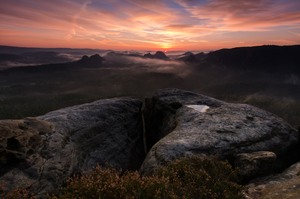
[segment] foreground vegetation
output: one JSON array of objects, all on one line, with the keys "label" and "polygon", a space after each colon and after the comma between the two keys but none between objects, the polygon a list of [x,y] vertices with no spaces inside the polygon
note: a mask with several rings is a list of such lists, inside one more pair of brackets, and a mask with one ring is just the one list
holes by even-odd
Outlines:
[{"label": "foreground vegetation", "polygon": [[[66,186],[62,187],[60,191],[57,195],[50,195],[49,198],[54,199],[97,199],[99,198],[104,199],[108,198],[113,199],[121,199],[119,198],[134,199],[160,198],[167,199],[179,199],[183,198],[198,199],[235,199],[242,198],[241,191],[241,187],[237,183],[237,172],[226,162],[219,161],[215,159],[203,159],[195,156],[193,157],[185,158],[175,161],[171,164],[158,170],[153,176],[142,176],[137,172],[122,172],[115,169],[109,168],[96,167],[93,171],[88,172],[82,175],[75,176],[67,181]],[[27,198],[31,195],[24,190],[17,190],[5,195],[7,199],[14,198]]]}]

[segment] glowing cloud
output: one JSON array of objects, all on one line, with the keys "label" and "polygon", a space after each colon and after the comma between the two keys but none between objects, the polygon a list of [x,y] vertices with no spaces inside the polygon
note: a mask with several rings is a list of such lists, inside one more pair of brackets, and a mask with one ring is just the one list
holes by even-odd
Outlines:
[{"label": "glowing cloud", "polygon": [[136,0],[104,0],[100,1],[92,0],[58,0],[46,1],[24,0],[15,1],[7,0],[0,0],[0,45],[32,46],[45,47],[70,47],[116,49],[137,49],[149,50],[166,49],[181,50],[185,49],[198,50],[209,50],[218,48],[245,45],[278,44],[300,44],[300,1],[284,0],[245,0],[241,1],[221,0],[157,0],[150,1]]}]

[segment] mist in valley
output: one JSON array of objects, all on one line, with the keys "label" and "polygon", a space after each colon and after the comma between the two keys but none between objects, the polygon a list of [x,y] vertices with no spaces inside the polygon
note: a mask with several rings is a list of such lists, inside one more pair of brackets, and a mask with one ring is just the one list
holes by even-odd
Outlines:
[{"label": "mist in valley", "polygon": [[[171,53],[170,60],[143,58],[143,52],[127,53],[121,52],[88,50],[77,51],[59,50],[55,52],[49,53],[43,59],[40,52],[30,52],[33,57],[40,57],[39,63],[35,58],[23,65],[15,70],[1,70],[0,75],[0,119],[12,119],[30,116],[37,116],[56,109],[106,98],[125,96],[134,96],[142,98],[153,94],[156,90],[164,88],[178,88],[196,92],[230,102],[234,102],[251,104],[269,111],[282,117],[296,127],[300,125],[300,77],[298,72],[291,72],[283,73],[254,70],[239,70],[210,62],[204,61],[191,62],[178,60],[184,52]],[[74,63],[84,55],[90,56],[97,52],[106,60],[93,66],[88,65],[78,66]],[[49,60],[58,61],[59,55],[67,58],[58,64]],[[30,53],[21,51],[17,56]],[[39,65],[47,61],[49,65]]]}]

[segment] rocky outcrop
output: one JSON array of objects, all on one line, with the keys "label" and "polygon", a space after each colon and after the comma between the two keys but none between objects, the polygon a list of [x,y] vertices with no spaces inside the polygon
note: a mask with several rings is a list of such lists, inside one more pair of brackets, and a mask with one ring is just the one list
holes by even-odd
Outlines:
[{"label": "rocky outcrop", "polygon": [[83,56],[80,60],[76,62],[77,64],[82,65],[86,67],[95,67],[100,66],[105,59],[98,54],[94,54],[96,55],[93,55],[89,57],[86,55]]},{"label": "rocky outcrop", "polygon": [[244,191],[244,195],[246,199],[261,199],[259,198],[268,199],[282,199],[286,198],[293,199],[298,199],[300,194],[300,161],[287,169],[282,173],[275,175],[263,178],[256,180],[248,185],[246,187]]},{"label": "rocky outcrop", "polygon": [[182,61],[190,63],[198,62],[198,61],[194,54],[190,52],[188,52],[184,53],[181,57],[178,58],[179,61]]},{"label": "rocky outcrop", "polygon": [[160,51],[158,51],[153,55],[150,53],[145,54],[144,57],[144,58],[159,59],[165,60],[169,60],[169,57],[166,56],[164,52]]},{"label": "rocky outcrop", "polygon": [[[166,89],[157,92],[153,98],[153,102],[151,110],[153,112],[158,111],[157,115],[161,115],[160,120],[164,121],[162,127],[155,127],[161,130],[146,132],[149,134],[159,133],[157,142],[150,150],[142,166],[140,171],[145,174],[151,173],[158,168],[178,158],[195,154],[214,155],[231,160],[235,154],[259,151],[270,151],[276,154],[277,157],[275,170],[285,167],[287,162],[294,161],[290,152],[297,147],[299,136],[297,131],[291,127],[283,120],[272,114],[249,105],[243,104],[235,104],[227,103],[205,96],[186,91],[174,89]],[[151,120],[148,125],[152,125]]]},{"label": "rocky outcrop", "polygon": [[[44,180],[41,176],[43,172],[43,168],[45,164],[50,151],[48,152],[46,136],[53,134],[53,126],[48,122],[32,118],[28,118],[21,120],[5,120],[0,122],[1,144],[0,148],[1,172],[0,184],[4,187],[4,190],[10,190],[17,187],[26,188],[33,186],[37,192],[43,188],[41,187],[37,187],[40,177],[42,181]],[[47,186],[42,182],[41,182],[41,186]]]},{"label": "rocky outcrop", "polygon": [[185,53],[181,56],[178,59],[178,60],[183,61],[189,63],[198,63],[202,61],[203,61],[206,56],[206,54],[202,52],[195,54],[194,54],[191,52],[187,52]]},{"label": "rocky outcrop", "polygon": [[22,120],[6,120],[0,122],[1,142],[0,154],[1,172],[0,183],[8,190],[19,187],[26,188],[42,197],[47,192],[56,190],[65,180],[75,172],[85,171],[94,167],[98,164],[111,166],[124,169],[137,169],[141,164],[144,158],[142,134],[142,128],[140,118],[140,108],[142,103],[140,100],[131,98],[117,98],[113,99],[100,100],[95,102],[61,109],[36,118],[29,118]]},{"label": "rocky outcrop", "polygon": [[90,170],[98,164],[124,169],[140,169],[143,174],[148,174],[180,157],[193,155],[214,156],[228,160],[243,170],[243,176],[248,179],[259,176],[268,174],[268,171],[281,169],[290,164],[296,159],[292,152],[298,155],[296,150],[299,138],[299,134],[284,121],[272,114],[249,105],[228,103],[202,95],[177,89],[165,89],[157,92],[153,97],[142,100],[128,97],[99,100],[91,103],[60,109],[35,118],[26,118],[22,120],[6,120],[0,121],[0,184],[6,191],[15,188],[25,188],[41,197],[47,193],[55,191],[69,177],[75,173]]}]

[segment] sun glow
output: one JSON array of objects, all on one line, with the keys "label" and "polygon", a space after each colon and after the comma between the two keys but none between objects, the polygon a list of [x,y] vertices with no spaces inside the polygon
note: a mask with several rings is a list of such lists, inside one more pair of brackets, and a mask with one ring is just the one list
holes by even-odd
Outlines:
[{"label": "sun glow", "polygon": [[[267,44],[285,45],[300,44],[300,38],[300,15],[298,11],[300,7],[299,1],[291,0],[273,0],[271,5],[268,1],[257,1],[244,0],[248,3],[221,0],[215,1],[186,1],[182,0],[158,1],[151,2],[130,0],[126,1],[91,0],[82,2],[65,0],[57,1],[22,1],[0,0],[0,45],[32,46],[41,47],[61,47],[114,49],[118,50],[135,49],[153,50],[159,48],[176,50],[180,49],[199,50],[208,50],[233,47],[241,45],[248,46]],[[279,16],[274,19],[274,15]]]},{"label": "sun glow", "polygon": [[174,45],[170,43],[161,43],[160,45],[160,49],[161,48],[165,51],[170,50],[170,48],[174,47]]}]

